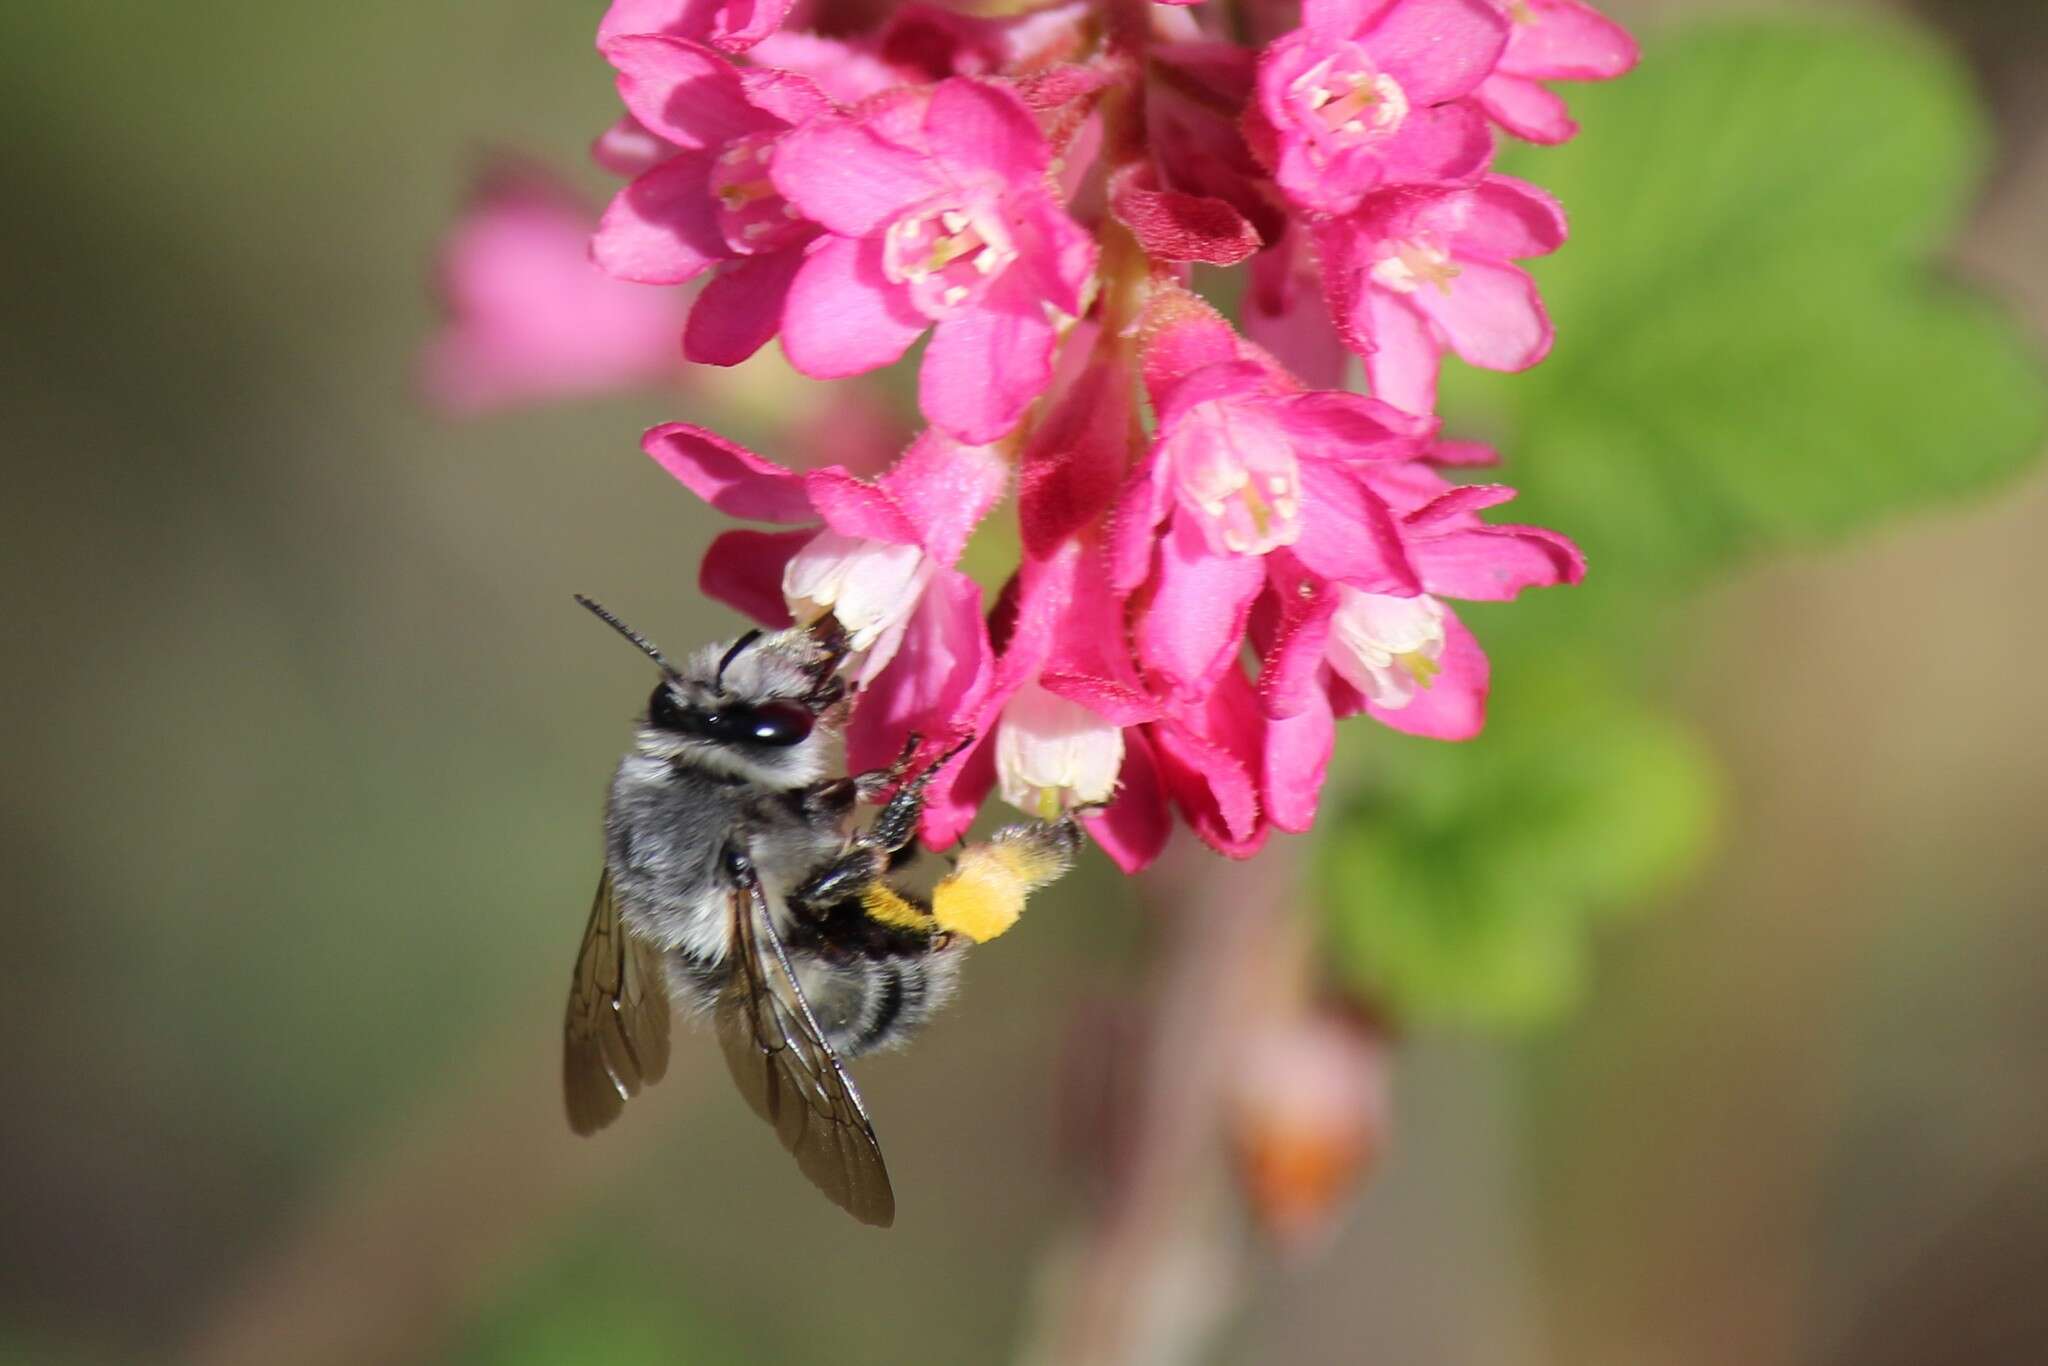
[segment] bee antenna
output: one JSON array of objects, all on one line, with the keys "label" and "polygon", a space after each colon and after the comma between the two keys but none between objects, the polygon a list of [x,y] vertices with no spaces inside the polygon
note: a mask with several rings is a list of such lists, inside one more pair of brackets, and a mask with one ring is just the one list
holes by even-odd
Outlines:
[{"label": "bee antenna", "polygon": [[745,649],[756,641],[764,632],[757,628],[745,632],[729,647],[720,661],[714,677],[714,686],[722,687],[722,677],[726,669]]},{"label": "bee antenna", "polygon": [[679,671],[659,650],[652,642],[629,627],[619,618],[594,600],[581,594],[575,594],[575,601],[587,609],[632,643],[651,659],[670,677],[680,677]]}]

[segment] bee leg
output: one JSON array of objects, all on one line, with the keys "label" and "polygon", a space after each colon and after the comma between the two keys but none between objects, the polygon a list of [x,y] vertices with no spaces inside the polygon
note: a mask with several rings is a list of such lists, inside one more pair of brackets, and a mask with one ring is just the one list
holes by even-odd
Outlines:
[{"label": "bee leg", "polygon": [[985,842],[963,849],[953,870],[931,890],[931,916],[940,930],[957,933],[975,942],[985,942],[1003,933],[1016,922],[1030,893],[1060,877],[1070,868],[1080,845],[1081,831],[1071,814],[1053,822],[1037,821],[1001,828]]},{"label": "bee leg", "polygon": [[869,886],[877,884],[886,862],[887,852],[856,840],[853,846],[807,878],[793,890],[789,898],[792,909],[816,917],[847,901],[859,898]]},{"label": "bee leg", "polygon": [[884,794],[904,780],[923,738],[919,732],[909,732],[899,755],[888,768],[865,771],[847,780],[855,784],[860,798],[870,802],[880,801]]},{"label": "bee leg", "polygon": [[869,829],[853,837],[844,853],[806,879],[791,895],[792,906],[819,915],[838,903],[863,895],[884,873],[914,855],[914,841],[922,813],[925,790],[944,764],[971,741],[969,737],[901,786],[884,805]]}]

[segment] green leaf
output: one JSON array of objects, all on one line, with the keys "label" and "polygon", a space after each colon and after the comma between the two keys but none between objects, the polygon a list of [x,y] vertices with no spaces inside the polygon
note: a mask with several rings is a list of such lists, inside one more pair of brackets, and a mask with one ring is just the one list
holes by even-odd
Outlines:
[{"label": "green leaf", "polygon": [[1983,116],[1955,62],[1918,37],[1888,26],[1783,18],[1717,23],[1648,47],[1643,67],[1621,81],[1570,91],[1583,133],[1562,149],[1519,148],[1501,166],[1553,190],[1571,213],[1574,237],[1556,257],[1533,266],[1560,334],[1552,358],[1526,375],[1499,376],[1450,367],[1451,430],[1475,422],[1503,439],[1509,480],[1524,490],[1516,517],[1566,529],[1587,549],[1595,583],[1634,587],[1685,578],[1740,554],[1838,535],[1888,515],[1985,488],[2020,470],[2040,453],[2047,402],[2038,360],[2005,312],[1940,277],[1934,256],[1963,216],[1987,155]]},{"label": "green leaf", "polygon": [[2038,360],[2004,311],[1942,276],[1937,254],[1962,220],[1987,157],[1984,118],[1956,62],[1908,32],[1886,26],[1783,17],[1721,22],[1647,45],[1642,68],[1621,81],[1569,91],[1584,132],[1565,148],[1512,150],[1500,168],[1552,189],[1573,216],[1574,239],[1535,269],[1560,334],[1552,358],[1528,374],[1501,376],[1450,366],[1445,397],[1450,431],[1484,431],[1504,446],[1506,479],[1524,491],[1513,517],[1566,530],[1588,551],[1588,585],[1468,614],[1496,661],[1492,718],[1479,740],[1453,747],[1356,727],[1368,786],[1327,821],[1321,882],[1334,961],[1356,984],[1404,1018],[1499,1024],[1535,1020],[1569,1003],[1581,976],[1591,920],[1653,899],[1687,875],[1709,848],[1718,801],[1714,767],[1689,730],[1630,695],[1658,656],[1655,641],[1674,587],[1745,554],[1838,536],[1888,516],[1991,487],[2039,454],[2048,405]]},{"label": "green leaf", "polygon": [[1673,885],[1694,869],[1710,843],[1719,791],[1712,762],[1686,726],[1622,696],[1594,675],[1556,668],[1543,672],[1518,667],[1514,690],[1498,698],[1485,735],[1473,743],[1449,745],[1378,730],[1364,736],[1369,785],[1326,822],[1320,877],[1334,962],[1354,986],[1404,1020],[1506,1025],[1540,1019],[1571,1002],[1582,971],[1585,921],[1594,914],[1629,908]]}]

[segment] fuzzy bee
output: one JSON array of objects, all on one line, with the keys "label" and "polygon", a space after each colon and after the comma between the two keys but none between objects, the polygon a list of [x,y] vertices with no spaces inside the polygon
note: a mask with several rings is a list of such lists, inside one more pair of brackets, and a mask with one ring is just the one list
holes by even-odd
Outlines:
[{"label": "fuzzy bee", "polygon": [[[894,769],[840,774],[840,734],[851,704],[837,670],[848,654],[844,636],[829,618],[809,628],[753,632],[697,651],[679,666],[597,603],[577,599],[644,652],[662,674],[612,782],[606,814],[606,859],[572,979],[565,1028],[564,1087],[570,1125],[587,1135],[614,1121],[626,1101],[666,1072],[672,1006],[711,1017],[735,1083],[817,1187],[864,1224],[891,1225],[895,1199],[870,1119],[840,1060],[905,1041],[952,993],[966,948],[1009,928],[1030,892],[1068,869],[1080,839],[1072,818],[1013,825],[963,852],[926,898],[894,886],[889,877],[912,858],[925,787],[943,759],[913,776],[906,771],[914,744]],[[881,804],[864,830],[853,820],[862,802]]]}]

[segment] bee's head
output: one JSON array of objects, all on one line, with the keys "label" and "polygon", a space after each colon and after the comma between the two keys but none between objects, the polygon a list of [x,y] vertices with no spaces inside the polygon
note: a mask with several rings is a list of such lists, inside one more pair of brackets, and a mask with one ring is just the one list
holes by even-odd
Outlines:
[{"label": "bee's head", "polygon": [[664,671],[650,698],[636,747],[649,757],[695,763],[729,777],[776,788],[798,787],[817,780],[833,767],[846,687],[834,672],[846,652],[835,638],[798,627],[770,633],[756,631],[696,651],[678,668],[647,642],[588,599],[578,599],[641,647]]}]

